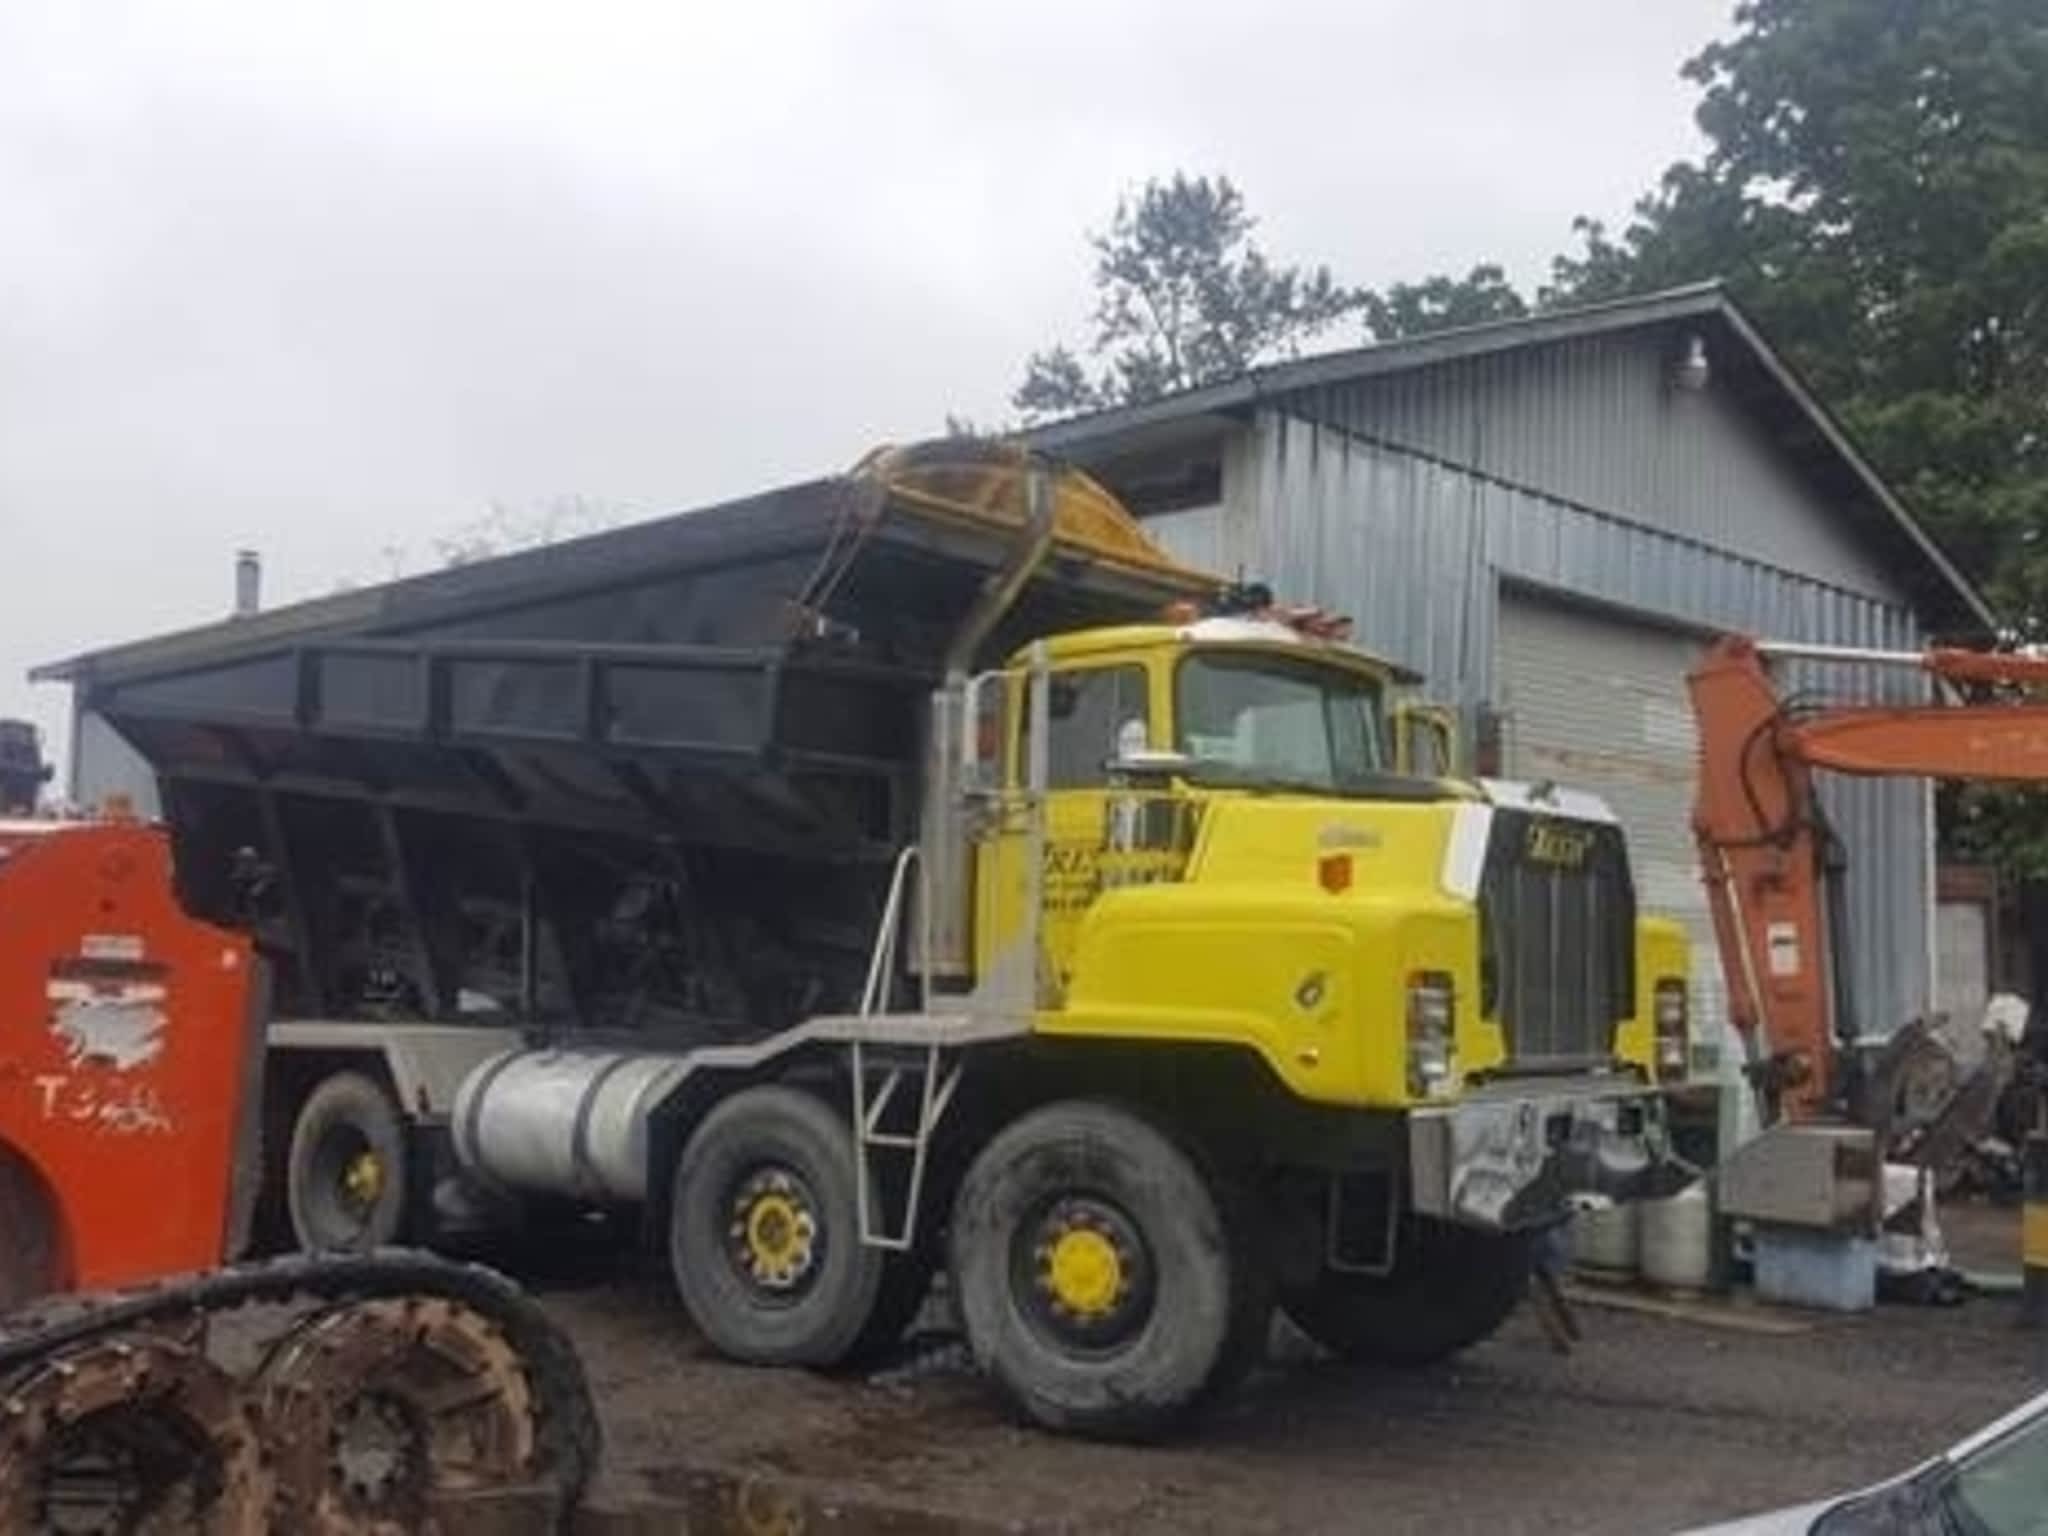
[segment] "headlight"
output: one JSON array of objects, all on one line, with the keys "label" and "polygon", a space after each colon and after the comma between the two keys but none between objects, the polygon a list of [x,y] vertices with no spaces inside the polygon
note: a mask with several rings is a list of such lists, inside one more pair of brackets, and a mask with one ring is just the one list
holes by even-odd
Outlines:
[{"label": "headlight", "polygon": [[1655,1069],[1659,1082],[1681,1079],[1686,1075],[1689,1031],[1689,1007],[1686,986],[1682,979],[1667,978],[1657,981],[1654,991]]},{"label": "headlight", "polygon": [[1418,972],[1409,977],[1407,1019],[1408,1045],[1408,1083],[1411,1096],[1428,1097],[1443,1089],[1450,1077],[1455,1038],[1455,994],[1451,976],[1441,972]]}]

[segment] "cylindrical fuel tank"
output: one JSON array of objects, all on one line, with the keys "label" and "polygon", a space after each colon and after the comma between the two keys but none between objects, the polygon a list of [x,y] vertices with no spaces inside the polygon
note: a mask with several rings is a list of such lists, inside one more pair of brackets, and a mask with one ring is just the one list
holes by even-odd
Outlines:
[{"label": "cylindrical fuel tank", "polygon": [[1574,1216],[1572,1224],[1572,1258],[1579,1266],[1616,1275],[1633,1275],[1638,1268],[1638,1208],[1631,1203],[1581,1210]]},{"label": "cylindrical fuel tank", "polygon": [[532,1049],[507,1052],[478,1065],[460,1085],[453,1106],[453,1141],[464,1168],[512,1190],[602,1202],[635,1203],[647,1198],[647,1116],[685,1074],[685,1058],[677,1054],[588,1049]]},{"label": "cylindrical fuel tank", "polygon": [[1697,1290],[1708,1288],[1713,1276],[1713,1211],[1706,1181],[1701,1179],[1668,1199],[1643,1202],[1641,1220],[1641,1251],[1643,1276],[1653,1284],[1676,1289]]}]

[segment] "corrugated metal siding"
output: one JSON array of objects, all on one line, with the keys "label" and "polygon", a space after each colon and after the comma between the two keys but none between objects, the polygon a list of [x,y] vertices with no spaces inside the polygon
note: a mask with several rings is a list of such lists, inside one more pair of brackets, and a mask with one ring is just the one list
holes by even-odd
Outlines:
[{"label": "corrugated metal siding", "polygon": [[1690,818],[1697,743],[1684,680],[1700,653],[1697,641],[1678,632],[1569,605],[1531,591],[1504,594],[1497,661],[1498,705],[1505,713],[1506,771],[1519,779],[1547,778],[1600,793],[1631,830],[1631,853],[1644,906],[1698,914],[1701,939],[1710,938]]},{"label": "corrugated metal siding", "polygon": [[[1221,554],[1224,568],[1261,576],[1288,598],[1322,603],[1355,616],[1359,643],[1425,673],[1433,696],[1462,708],[1469,729],[1480,705],[1496,703],[1496,634],[1503,581],[1548,589],[1699,630],[1733,630],[1817,642],[1914,649],[1921,639],[1909,611],[1781,568],[1484,478],[1270,410],[1225,452],[1222,527],[1200,526],[1205,548],[1179,550],[1173,525],[1154,523],[1164,543],[1191,558]],[[1880,1032],[1924,1008],[1926,988],[1926,809],[1915,783],[1831,779],[1822,800],[1851,849],[1850,918],[1856,942],[1860,1007],[1867,1028]],[[1806,666],[1790,675],[1790,686],[1842,693],[1870,682],[1840,669]]]},{"label": "corrugated metal siding", "polygon": [[1849,591],[1899,600],[1897,588],[1847,521],[1827,515],[1750,413],[1713,384],[1698,394],[1670,388],[1668,377],[1688,330],[1677,325],[1494,353],[1419,370],[1358,380],[1289,397],[1284,409],[1373,439],[1416,449],[1557,497],[1734,549]]},{"label": "corrugated metal siding", "polygon": [[1151,515],[1145,525],[1152,535],[1172,551],[1177,559],[1197,569],[1227,576],[1234,574],[1225,559],[1223,535],[1223,508],[1219,503]]}]

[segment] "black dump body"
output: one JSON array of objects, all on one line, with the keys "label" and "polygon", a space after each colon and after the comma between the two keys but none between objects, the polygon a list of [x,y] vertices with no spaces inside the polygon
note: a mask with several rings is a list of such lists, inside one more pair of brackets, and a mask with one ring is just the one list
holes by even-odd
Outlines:
[{"label": "black dump body", "polygon": [[[90,656],[68,665],[82,706],[102,714],[156,769],[188,908],[209,919],[252,927],[275,964],[280,1015],[452,1018],[490,1007],[578,1029],[721,1038],[771,1028],[853,999],[894,853],[915,836],[926,699],[977,596],[1014,554],[1022,524],[1022,464],[1000,449],[915,449],[883,471],[829,480]],[[985,666],[1031,636],[1142,616],[1209,585],[1112,528],[1109,539],[1062,539],[974,659]],[[1077,476],[1060,483],[1102,497]]]}]

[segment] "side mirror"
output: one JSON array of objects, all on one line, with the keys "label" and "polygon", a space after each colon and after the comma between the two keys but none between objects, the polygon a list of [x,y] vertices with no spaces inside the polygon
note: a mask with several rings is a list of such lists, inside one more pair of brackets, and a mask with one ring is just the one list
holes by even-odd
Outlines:
[{"label": "side mirror", "polygon": [[1398,772],[1419,777],[1442,778],[1456,775],[1459,769],[1455,717],[1449,708],[1420,702],[1403,702],[1395,706],[1392,716],[1395,767]]}]

